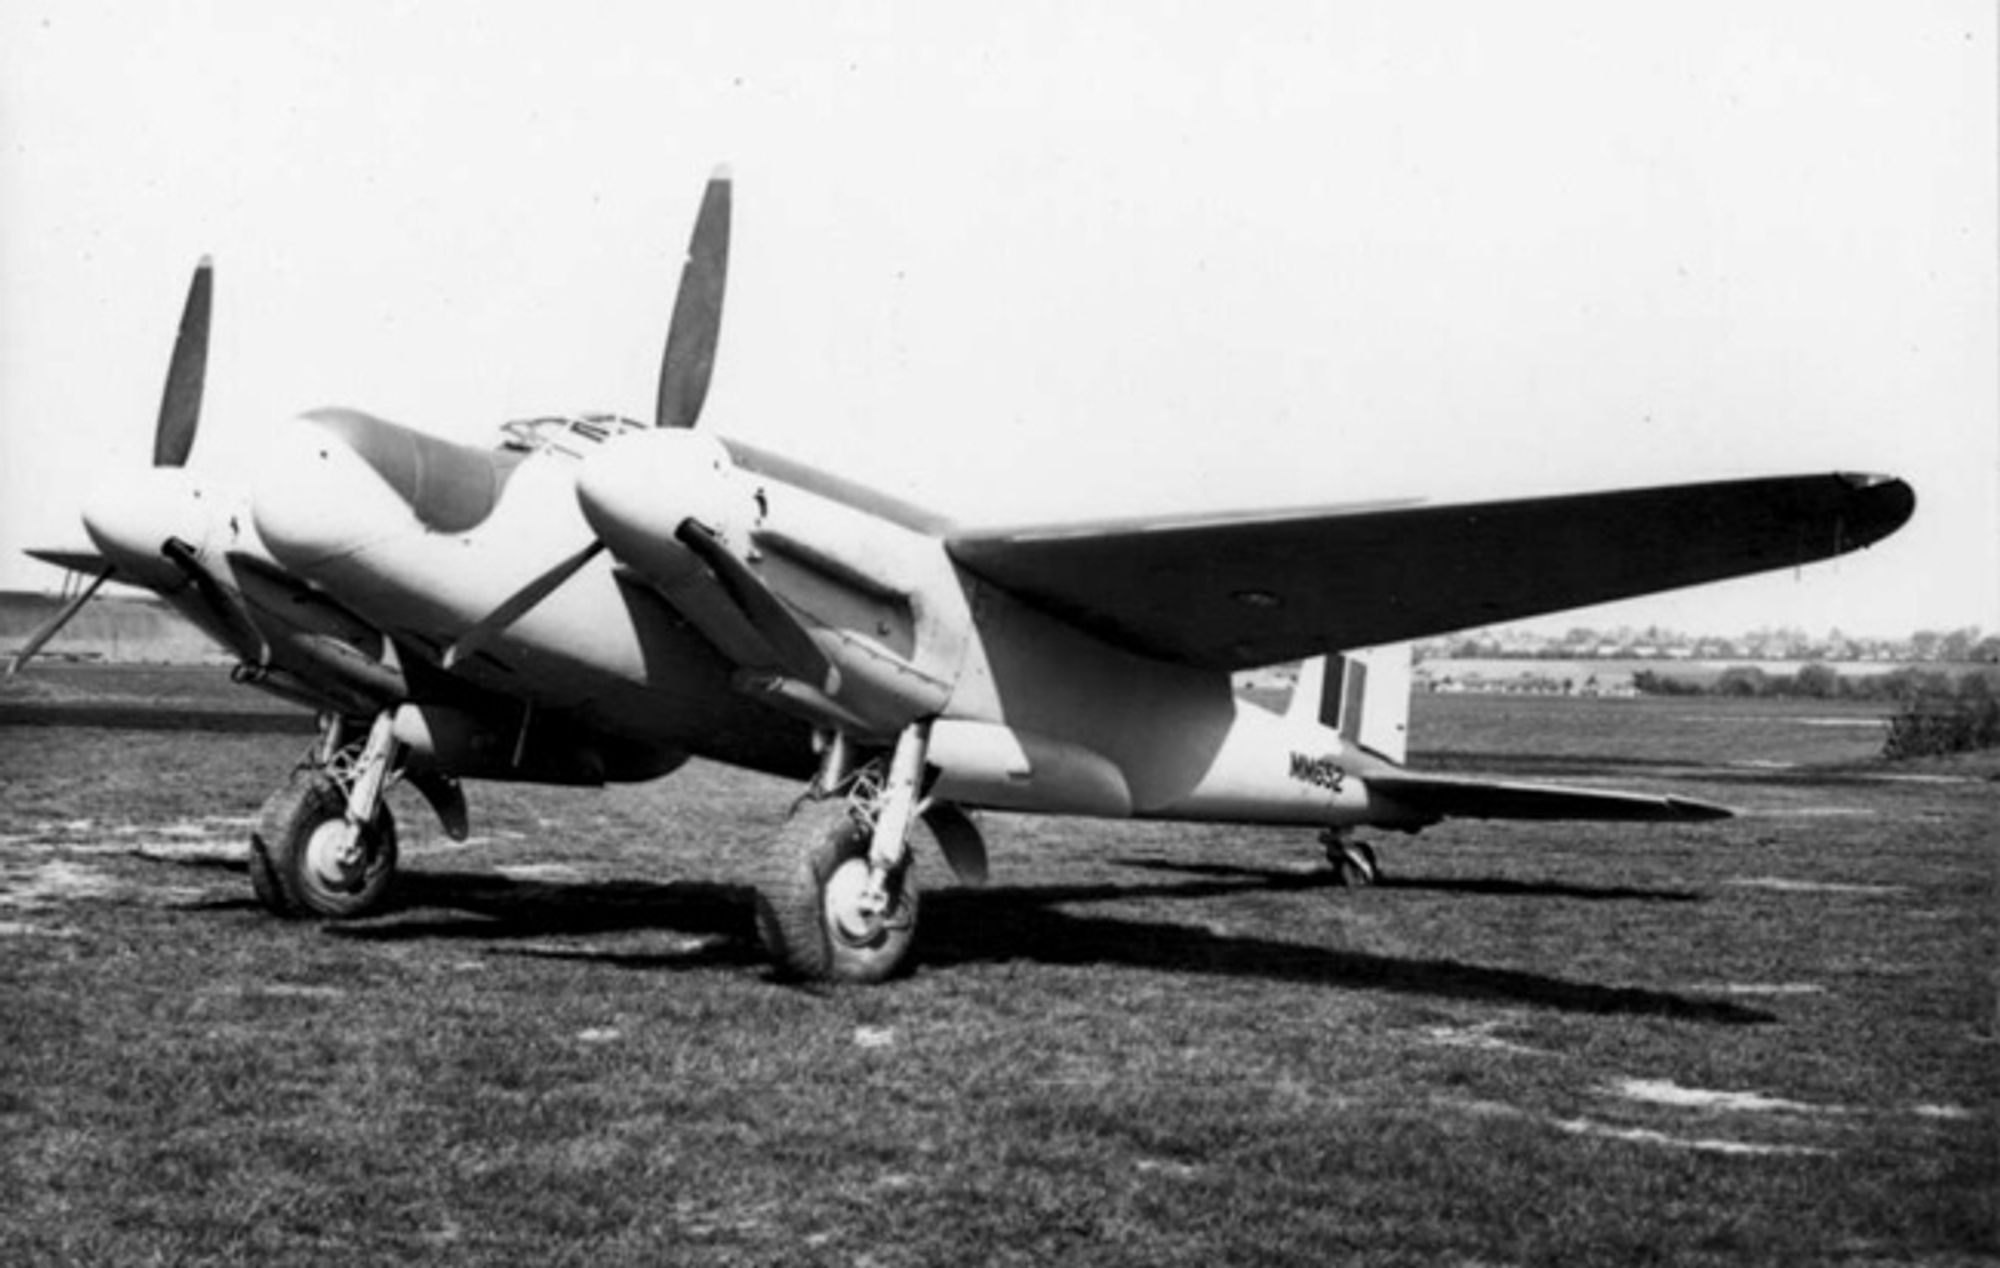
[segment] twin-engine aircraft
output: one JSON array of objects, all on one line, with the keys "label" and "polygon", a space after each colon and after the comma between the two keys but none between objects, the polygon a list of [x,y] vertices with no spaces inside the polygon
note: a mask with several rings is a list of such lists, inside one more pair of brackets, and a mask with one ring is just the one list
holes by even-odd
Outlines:
[{"label": "twin-engine aircraft", "polygon": [[[212,289],[209,261],[195,271],[156,429],[154,464],[92,494],[82,516],[94,550],[30,552],[53,563],[156,590],[239,659],[235,677],[317,710],[320,736],[306,759],[265,805],[249,851],[254,893],[277,916],[353,919],[382,909],[398,860],[385,788],[407,778],[460,839],[468,828],[461,778],[573,784],[650,780],[696,756],[801,780],[805,789],[755,877],[757,931],[782,971],[809,979],[879,982],[908,966],[920,911],[910,834],[922,822],[961,879],[984,879],[987,852],[970,810],[1314,827],[1343,880],[1367,884],[1377,864],[1357,827],[1413,832],[1447,817],[1699,821],[1728,811],[1677,797],[1439,777],[1405,768],[1409,639],[1834,557],[1885,538],[1913,513],[1911,487],[1881,475],[1820,474],[1483,503],[1346,505],[1309,510],[977,530],[698,426],[718,346],[728,247],[732,183],[722,172],[706,186],[669,330],[652,424],[597,414],[509,422],[494,449],[467,447],[348,408],[306,413],[248,489],[224,489],[185,470],[199,417]],[[1231,672],[1304,660],[1299,689],[1282,715],[1237,696]],[[23,647],[18,668],[88,596],[89,589]]]}]

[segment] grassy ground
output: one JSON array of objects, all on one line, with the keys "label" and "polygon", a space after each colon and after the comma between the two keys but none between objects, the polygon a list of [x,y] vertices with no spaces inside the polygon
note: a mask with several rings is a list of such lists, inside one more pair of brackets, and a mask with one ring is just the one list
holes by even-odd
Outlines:
[{"label": "grassy ground", "polygon": [[[473,843],[449,843],[417,800],[397,795],[409,870],[398,910],[351,927],[276,924],[252,906],[240,858],[249,818],[304,743],[301,735],[0,725],[0,1262],[1102,1263],[1981,1262],[2000,1251],[1992,762],[1878,767],[1868,720],[1773,705],[1460,699],[1418,701],[1416,745],[1429,765],[1635,782],[1743,807],[1743,818],[1690,829],[1456,824],[1380,844],[1391,882],[1358,895],[1324,887],[1304,833],[994,818],[995,885],[960,891],[926,855],[925,967],[888,989],[820,992],[774,985],[756,957],[744,877],[786,804],[784,786],[712,767],[605,793],[477,787]],[[196,714],[205,688],[176,685],[151,697]]]}]

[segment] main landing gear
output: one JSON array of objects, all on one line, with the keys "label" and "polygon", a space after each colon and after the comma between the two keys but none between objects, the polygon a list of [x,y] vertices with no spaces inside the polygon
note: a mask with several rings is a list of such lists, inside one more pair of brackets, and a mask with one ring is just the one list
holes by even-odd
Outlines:
[{"label": "main landing gear", "polygon": [[400,772],[390,712],[375,718],[364,740],[350,740],[345,720],[331,715],[321,717],[321,737],[306,760],[265,804],[251,842],[249,867],[254,893],[268,911],[291,918],[353,919],[379,911],[393,882],[397,861],[396,828],[383,794]]},{"label": "main landing gear", "polygon": [[821,770],[780,833],[757,885],[756,912],[759,937],[781,971],[804,979],[851,983],[878,983],[908,970],[917,928],[919,897],[907,836],[917,816],[930,724],[920,721],[904,729],[889,759],[858,764],[850,739],[836,732],[823,739]]}]

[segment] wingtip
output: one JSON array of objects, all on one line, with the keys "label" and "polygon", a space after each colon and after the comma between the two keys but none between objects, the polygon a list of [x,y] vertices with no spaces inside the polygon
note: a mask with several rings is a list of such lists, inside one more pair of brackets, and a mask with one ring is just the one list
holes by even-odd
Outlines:
[{"label": "wingtip", "polygon": [[1834,473],[1834,478],[1847,487],[1858,492],[1866,492],[1891,488],[1910,489],[1909,483],[1901,478],[1887,473],[1843,471]]},{"label": "wingtip", "polygon": [[73,572],[90,573],[101,571],[107,566],[107,562],[100,551],[89,545],[62,545],[58,546],[36,546],[23,548],[22,553],[38,561]]},{"label": "wingtip", "polygon": [[717,183],[728,184],[733,182],[733,169],[730,163],[725,162],[715,165],[711,172],[709,179],[711,183]]},{"label": "wingtip", "polygon": [[1852,493],[1866,516],[1865,544],[1871,544],[1893,533],[1911,519],[1916,508],[1917,498],[1913,486],[1899,477],[1881,473],[1839,472],[1833,477]]}]

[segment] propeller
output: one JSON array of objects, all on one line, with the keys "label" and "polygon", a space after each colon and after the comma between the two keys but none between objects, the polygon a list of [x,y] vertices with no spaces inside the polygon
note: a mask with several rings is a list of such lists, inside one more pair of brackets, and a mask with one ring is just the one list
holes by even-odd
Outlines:
[{"label": "propeller", "polygon": [[654,424],[661,428],[694,428],[709,388],[717,348],[727,269],[731,207],[731,177],[727,167],[718,167],[708,182],[690,241],[663,356]]},{"label": "propeller", "polygon": [[11,678],[86,605],[102,584],[112,576],[114,568],[107,566],[94,575],[92,580],[49,620],[33,632],[10,661],[6,675]]},{"label": "propeller", "polygon": [[441,667],[448,671],[483,650],[501,633],[552,594],[605,548],[603,542],[593,539],[589,544],[532,580],[484,618],[464,631],[442,654]]},{"label": "propeller", "polygon": [[213,261],[205,255],[196,266],[185,302],[169,368],[156,425],[153,466],[177,468],[184,466],[195,439],[203,396],[213,290]]},{"label": "propeller", "polygon": [[[213,260],[204,255],[193,272],[182,312],[156,422],[152,465],[156,468],[184,467],[196,437],[203,395],[213,295]],[[27,640],[8,665],[7,676],[12,677],[84,607],[102,585],[116,574],[116,566],[107,564],[95,573],[87,586]]]},{"label": "propeller", "polygon": [[[709,179],[690,239],[663,354],[655,413],[656,428],[692,429],[697,423],[708,391],[716,355],[727,270],[733,180],[726,165],[718,167]],[[442,665],[447,671],[469,659],[570,579],[605,546],[595,538],[580,550],[562,559],[462,633],[443,654]]]}]

